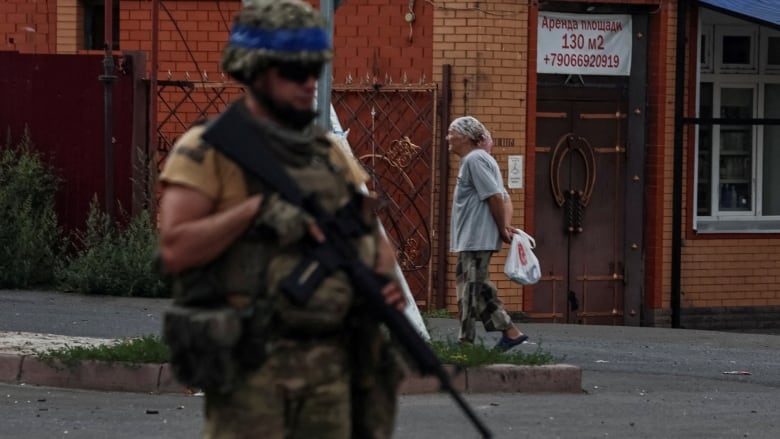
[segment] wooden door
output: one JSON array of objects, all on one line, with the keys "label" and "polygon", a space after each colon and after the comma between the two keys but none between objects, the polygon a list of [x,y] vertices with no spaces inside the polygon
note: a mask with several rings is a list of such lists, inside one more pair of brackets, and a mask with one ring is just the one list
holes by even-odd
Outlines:
[{"label": "wooden door", "polygon": [[537,112],[537,128],[535,186],[535,237],[543,274],[541,281],[532,288],[531,309],[528,313],[534,321],[592,324],[623,324],[624,300],[624,267],[625,153],[627,121],[626,115],[627,99],[622,88],[595,88],[591,90],[580,88],[574,93],[561,93],[560,88],[545,94],[540,90]]}]

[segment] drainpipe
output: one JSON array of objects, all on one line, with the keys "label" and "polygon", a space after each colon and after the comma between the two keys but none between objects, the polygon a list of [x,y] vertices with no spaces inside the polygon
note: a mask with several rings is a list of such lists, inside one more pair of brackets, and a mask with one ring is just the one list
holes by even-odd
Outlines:
[{"label": "drainpipe", "polygon": [[151,218],[157,218],[157,201],[156,188],[157,178],[158,124],[158,96],[157,85],[158,81],[159,37],[159,0],[152,0],[151,7],[152,32],[151,35],[151,53],[149,69],[148,112],[148,147],[146,160],[148,161],[147,170],[149,176],[148,180],[149,202],[149,211]]},{"label": "drainpipe", "polygon": [[104,72],[98,79],[104,83],[104,167],[105,189],[105,203],[104,207],[109,218],[113,224],[115,199],[114,192],[114,171],[113,166],[114,162],[113,137],[113,115],[112,108],[113,96],[112,89],[113,83],[117,78],[114,74],[114,63],[112,51],[113,42],[112,41],[112,28],[113,10],[112,0],[105,0],[104,9],[104,45],[105,53],[103,62]]},{"label": "drainpipe", "polygon": [[446,307],[447,287],[447,260],[449,249],[447,239],[447,219],[449,210],[448,203],[449,157],[446,138],[450,117],[451,87],[451,65],[446,64],[442,66],[442,91],[439,142],[439,157],[438,164],[440,176],[438,185],[440,189],[439,196],[439,207],[438,236],[437,287],[436,306],[438,310]]},{"label": "drainpipe", "polygon": [[672,245],[671,266],[671,293],[670,297],[672,328],[680,328],[681,288],[681,263],[682,229],[683,143],[683,127],[685,64],[687,0],[678,0],[677,25],[675,96],[674,131],[673,178]]},{"label": "drainpipe", "polygon": [[[332,131],[331,114],[332,67],[332,62],[327,62],[323,67],[322,71],[318,80],[318,90],[316,99],[317,103],[318,119],[318,123],[320,127],[327,131]],[[320,11],[325,21],[328,33],[332,42],[334,31],[334,13],[335,7],[334,0],[320,0]]]}]

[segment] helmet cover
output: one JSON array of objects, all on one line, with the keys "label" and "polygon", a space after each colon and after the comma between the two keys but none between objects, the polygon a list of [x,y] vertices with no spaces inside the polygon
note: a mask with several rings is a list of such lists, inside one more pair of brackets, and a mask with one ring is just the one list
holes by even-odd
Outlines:
[{"label": "helmet cover", "polygon": [[258,73],[274,63],[294,62],[305,63],[323,63],[332,59],[332,43],[323,18],[311,5],[301,0],[243,0],[244,6],[235,19],[228,43],[223,52],[221,68],[240,82],[247,83]]}]

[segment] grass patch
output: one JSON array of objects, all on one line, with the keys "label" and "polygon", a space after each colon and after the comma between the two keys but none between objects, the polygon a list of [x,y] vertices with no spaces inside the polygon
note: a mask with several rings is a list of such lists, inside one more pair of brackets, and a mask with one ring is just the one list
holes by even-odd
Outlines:
[{"label": "grass patch", "polygon": [[450,341],[432,341],[431,346],[443,364],[451,364],[463,367],[467,367],[494,364],[509,364],[533,366],[551,364],[561,361],[548,352],[544,352],[540,343],[534,352],[525,353],[517,349],[504,352],[497,351],[492,348],[481,343],[469,344]]},{"label": "grass patch", "polygon": [[[159,336],[153,335],[124,340],[116,344],[88,347],[69,347],[37,353],[36,358],[50,365],[54,365],[57,359],[64,366],[73,367],[84,361],[98,360],[111,363],[118,362],[133,364],[159,364],[166,363],[169,359],[169,350]],[[534,352],[526,353],[516,349],[505,352],[499,352],[481,343],[465,344],[449,341],[433,341],[430,345],[443,364],[451,364],[464,367],[494,364],[537,365],[551,364],[560,361],[551,354],[542,350],[541,343]]]},{"label": "grass patch", "polygon": [[97,360],[111,363],[118,362],[137,364],[161,364],[167,362],[169,357],[169,352],[167,347],[158,336],[148,335],[143,337],[124,340],[116,344],[86,347],[69,347],[37,353],[36,358],[50,365],[54,364],[56,360],[68,367],[73,367],[84,361]]},{"label": "grass patch", "polygon": [[424,319],[431,318],[453,318],[449,311],[445,307],[440,309],[433,309],[421,312],[421,314]]}]

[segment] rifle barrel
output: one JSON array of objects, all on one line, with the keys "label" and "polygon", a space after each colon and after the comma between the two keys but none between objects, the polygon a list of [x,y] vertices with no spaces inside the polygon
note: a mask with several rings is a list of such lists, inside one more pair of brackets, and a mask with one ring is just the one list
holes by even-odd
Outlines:
[{"label": "rifle barrel", "polygon": [[493,438],[491,432],[452,385],[450,378],[440,361],[429,345],[419,334],[402,312],[386,304],[381,293],[383,285],[378,275],[361,264],[351,264],[348,272],[353,279],[355,284],[364,287],[360,289],[369,301],[380,320],[384,322],[397,341],[416,363],[421,374],[434,376],[438,378],[442,389],[448,392],[485,439]]}]

